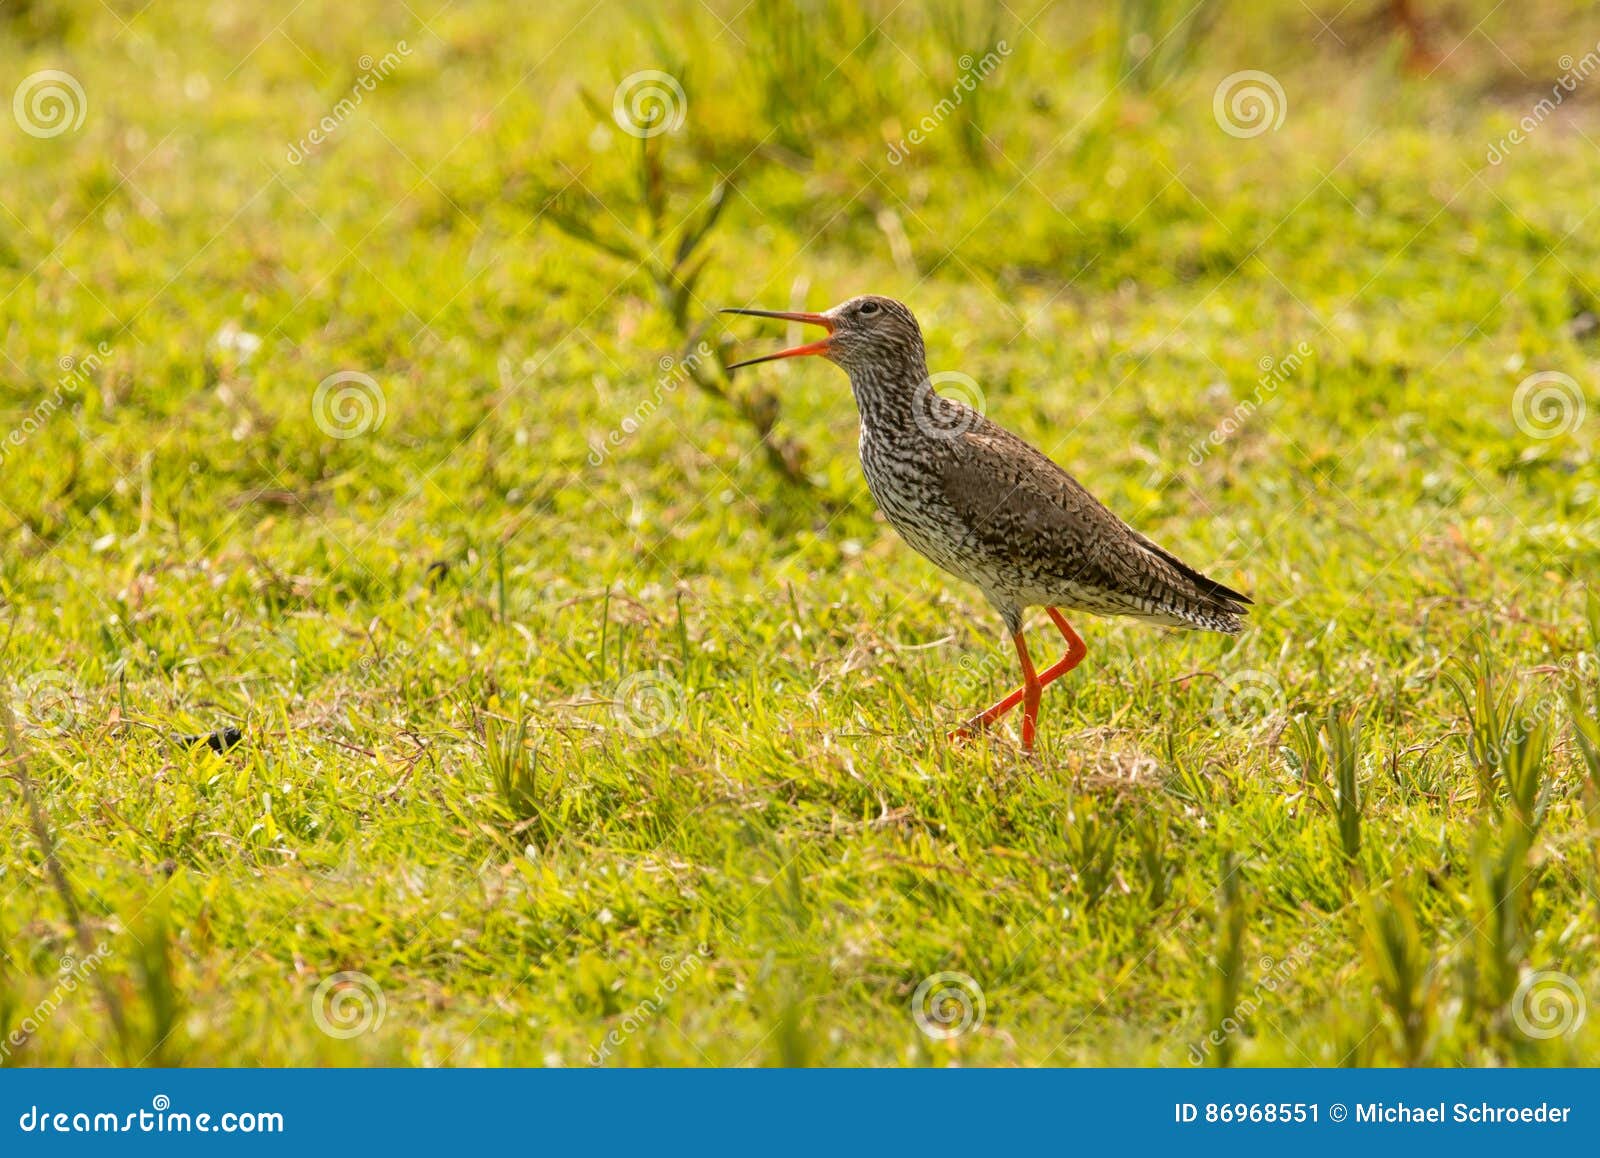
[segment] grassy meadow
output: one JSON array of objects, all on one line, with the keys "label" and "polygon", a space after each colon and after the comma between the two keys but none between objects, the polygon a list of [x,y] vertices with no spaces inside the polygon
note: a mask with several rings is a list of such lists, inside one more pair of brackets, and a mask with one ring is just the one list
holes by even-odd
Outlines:
[{"label": "grassy meadow", "polygon": [[[1581,3],[1419,0],[1410,32],[1379,2],[865,3],[579,2],[0,0],[0,685],[13,714],[0,793],[0,1065],[1573,1065],[1600,1061],[1600,612],[1588,604],[1600,541],[1600,20]],[[1076,617],[1089,659],[1044,695],[1037,757],[1023,756],[1015,728],[954,748],[944,732],[1018,681],[1012,646],[985,601],[899,542],[865,491],[847,380],[819,359],[722,372],[784,341],[779,324],[717,317],[721,305],[818,309],[869,290],[908,302],[952,391],[1043,448],[1141,531],[1257,601],[1237,639]],[[1040,614],[1029,635],[1042,665],[1060,646]]]}]

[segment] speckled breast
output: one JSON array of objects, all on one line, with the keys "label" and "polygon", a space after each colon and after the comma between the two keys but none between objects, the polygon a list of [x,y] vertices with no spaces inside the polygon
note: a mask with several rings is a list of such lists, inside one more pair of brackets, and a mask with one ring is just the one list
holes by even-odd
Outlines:
[{"label": "speckled breast", "polygon": [[954,575],[989,590],[1003,577],[993,574],[955,510],[944,500],[938,477],[925,454],[916,453],[916,443],[892,451],[863,431],[860,447],[861,461],[869,489],[891,526],[915,550]]}]

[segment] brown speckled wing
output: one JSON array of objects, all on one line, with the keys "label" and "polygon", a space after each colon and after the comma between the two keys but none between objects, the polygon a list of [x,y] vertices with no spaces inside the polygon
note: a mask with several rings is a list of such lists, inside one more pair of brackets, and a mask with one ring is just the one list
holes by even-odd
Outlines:
[{"label": "brown speckled wing", "polygon": [[1001,569],[1016,592],[1046,591],[1063,606],[1224,631],[1236,631],[1247,598],[1211,580],[1126,525],[1059,466],[1023,440],[985,419],[947,443],[941,456],[944,493],[965,527],[965,545],[983,553],[992,568]]}]

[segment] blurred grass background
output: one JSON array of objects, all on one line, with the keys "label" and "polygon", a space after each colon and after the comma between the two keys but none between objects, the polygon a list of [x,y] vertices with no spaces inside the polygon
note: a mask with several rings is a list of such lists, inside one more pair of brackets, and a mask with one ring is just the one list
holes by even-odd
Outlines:
[{"label": "blurred grass background", "polygon": [[[1574,1064],[1594,1061],[1596,855],[1595,634],[1582,590],[1597,561],[1595,418],[1575,408],[1595,388],[1599,74],[1535,111],[1600,45],[1593,10],[1577,3],[830,4],[160,3],[0,3],[0,97],[50,69],[73,79],[61,132],[25,101],[0,120],[0,663],[20,721],[0,823],[0,1018],[5,1064]],[[987,607],[887,534],[860,480],[848,386],[830,366],[788,363],[730,384],[718,305],[820,308],[866,290],[905,299],[923,320],[932,366],[972,376],[992,417],[1036,442],[1142,530],[1260,602],[1239,641],[1084,620],[1090,660],[1046,697],[1037,764],[1004,741],[951,751],[942,731],[1010,686],[1013,660]],[[616,116],[619,89],[646,69],[665,74],[679,128],[642,138]],[[1270,75],[1273,126],[1223,124],[1218,87],[1244,70]],[[1553,417],[1516,400],[1533,373],[1565,375]],[[230,725],[245,742],[222,755],[172,739]],[[41,837],[54,838],[77,919],[48,875]],[[356,387],[334,407],[316,391],[336,374]],[[738,325],[739,348],[767,348],[772,331]]]}]

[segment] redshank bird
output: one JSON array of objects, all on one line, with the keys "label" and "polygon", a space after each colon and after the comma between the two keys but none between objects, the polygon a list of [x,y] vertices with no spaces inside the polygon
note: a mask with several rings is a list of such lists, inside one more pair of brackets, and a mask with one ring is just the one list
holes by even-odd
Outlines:
[{"label": "redshank bird", "polygon": [[[1087,650],[1062,609],[1232,634],[1238,632],[1250,598],[1200,573],[1123,522],[1049,457],[963,402],[938,394],[928,372],[921,329],[908,307],[890,298],[864,294],[821,313],[744,309],[722,311],[816,325],[828,331],[820,340],[734,364],[730,369],[791,357],[821,355],[846,371],[860,416],[860,457],[869,489],[890,523],[907,543],[943,569],[979,587],[1002,618],[1014,642],[1024,684],[953,732],[950,739],[972,736],[1021,703],[1023,749],[1033,750],[1042,688],[1078,666]],[[1035,670],[1022,632],[1025,609],[1043,605],[1067,643],[1064,657],[1041,672]]]}]

